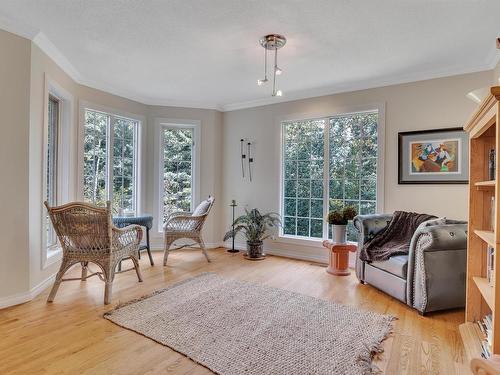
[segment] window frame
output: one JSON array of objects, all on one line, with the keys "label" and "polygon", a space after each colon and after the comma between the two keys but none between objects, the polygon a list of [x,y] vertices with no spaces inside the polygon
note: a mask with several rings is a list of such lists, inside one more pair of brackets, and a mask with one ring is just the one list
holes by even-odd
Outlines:
[{"label": "window frame", "polygon": [[155,206],[154,218],[157,224],[157,234],[163,233],[163,204],[163,170],[164,166],[163,143],[163,130],[168,128],[173,129],[193,129],[193,140],[194,144],[192,150],[193,153],[192,158],[192,197],[190,210],[193,211],[196,206],[200,201],[200,170],[201,148],[201,120],[179,119],[155,118],[154,122],[155,124],[154,163],[154,188],[154,208]]},{"label": "window frame", "polygon": [[80,101],[79,110],[79,130],[78,135],[79,139],[78,176],[78,196],[80,200],[84,201],[84,152],[85,130],[85,114],[87,110],[101,113],[109,116],[107,135],[107,144],[106,177],[108,200],[112,200],[113,192],[112,193],[113,181],[113,149],[114,141],[113,120],[116,118],[122,118],[137,122],[137,127],[135,131],[136,143],[134,150],[134,157],[136,161],[134,166],[135,174],[133,183],[135,191],[135,215],[141,214],[144,206],[144,198],[142,192],[145,191],[145,181],[143,181],[144,159],[142,155],[144,138],[145,116],[134,114],[84,101]]},{"label": "window frame", "polygon": [[[72,142],[73,137],[74,109],[74,97],[49,76],[45,74],[44,79],[43,122],[42,153],[41,199],[40,202],[44,202],[47,198],[47,173],[48,131],[49,124],[48,113],[49,98],[52,96],[59,101],[58,127],[57,131],[56,182],[56,191],[55,200],[57,205],[69,201],[72,197],[71,179],[74,166],[72,161],[74,156]],[[62,250],[60,245],[57,240],[52,244],[47,247],[47,233],[46,208],[43,206],[41,218],[41,269],[43,270],[62,259]]]},{"label": "window frame", "polygon": [[[49,90],[47,104],[47,122],[46,137],[44,137],[45,147],[44,158],[45,156],[45,178],[44,185],[45,193],[45,198],[50,205],[57,205],[61,198],[59,193],[60,187],[60,159],[59,150],[60,146],[61,124],[62,101]],[[51,146],[48,141],[51,123],[50,123],[48,106],[51,101],[57,102],[57,115],[54,134],[55,140],[54,144]],[[48,238],[46,238],[45,245],[49,251],[55,249],[57,246],[57,236],[53,227],[50,231],[51,243],[49,243]],[[46,177],[49,173],[48,156],[51,147],[53,148],[54,158],[51,169],[54,173],[54,176],[51,176],[52,184],[50,184],[49,179]],[[49,193],[49,186],[51,185],[54,191],[51,193],[52,197],[48,197]]]},{"label": "window frame", "polygon": [[[384,178],[385,132],[385,103],[376,103],[374,104],[339,108],[330,113],[314,114],[297,114],[277,118],[276,120],[279,131],[279,137],[280,143],[278,161],[279,159],[279,211],[282,216],[284,212],[284,153],[285,138],[284,123],[287,122],[300,121],[325,120],[325,127],[329,127],[329,121],[331,118],[352,115],[361,113],[378,112],[377,141],[377,178],[376,213],[384,212]],[[329,130],[323,133],[324,139],[323,168],[323,218],[327,216],[329,209],[328,199],[329,193],[329,171],[330,167],[329,152]],[[323,224],[323,238],[318,238],[284,234],[284,228],[280,227],[277,242],[291,243],[301,245],[308,245],[315,244],[315,246],[320,247],[323,240],[328,239],[328,224],[324,219]]]}]

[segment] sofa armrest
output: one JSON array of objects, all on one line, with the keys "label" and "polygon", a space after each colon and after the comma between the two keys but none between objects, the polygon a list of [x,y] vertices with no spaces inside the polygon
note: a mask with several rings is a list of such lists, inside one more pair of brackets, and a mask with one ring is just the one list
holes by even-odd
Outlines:
[{"label": "sofa armrest", "polygon": [[386,227],[392,218],[393,214],[370,214],[368,215],[357,215],[353,220],[353,224],[359,233],[358,240],[358,247],[356,257],[355,269],[357,278],[364,283],[364,262],[359,259],[359,252],[365,243],[370,240],[378,233]]},{"label": "sofa armrest", "polygon": [[[407,301],[409,305],[422,312],[430,311],[443,308],[459,307],[465,295],[465,260],[467,245],[467,222],[448,221],[444,224],[436,224],[439,219],[427,222],[420,226],[412,238],[409,251],[407,283]],[[443,305],[436,306],[436,302]]]},{"label": "sofa armrest", "polygon": [[443,225],[439,225],[422,228],[416,231],[413,238],[417,241],[415,247],[420,249],[425,252],[445,250],[450,250],[463,249],[467,247],[467,224],[447,224]]},{"label": "sofa armrest", "polygon": [[357,215],[353,220],[353,224],[357,230],[359,234],[358,241],[358,246],[361,246],[365,243],[370,240],[378,233],[387,226],[393,215],[391,214],[370,214],[368,215]]}]

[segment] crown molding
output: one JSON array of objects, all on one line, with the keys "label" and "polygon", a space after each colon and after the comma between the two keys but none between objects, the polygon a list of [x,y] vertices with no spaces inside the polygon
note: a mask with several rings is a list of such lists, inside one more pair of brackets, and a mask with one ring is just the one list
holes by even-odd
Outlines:
[{"label": "crown molding", "polygon": [[30,26],[21,21],[8,17],[3,14],[0,14],[0,29],[2,29],[9,32],[25,38],[31,40],[41,31]]},{"label": "crown molding", "polygon": [[272,97],[236,103],[228,104],[222,106],[222,111],[226,112],[280,103],[284,103],[293,101],[349,92],[372,89],[395,85],[404,84],[440,78],[444,78],[458,75],[474,73],[491,70],[492,63],[477,66],[461,67],[435,72],[422,72],[406,75],[395,76],[388,78],[384,78],[354,82],[344,83],[336,85],[314,88],[286,93],[281,97]]},{"label": "crown molding", "polygon": [[180,101],[174,100],[163,100],[141,96],[123,89],[119,89],[114,86],[100,83],[90,80],[82,75],[71,63],[65,56],[50,40],[43,32],[38,32],[31,41],[35,44],[48,56],[67,74],[77,83],[91,88],[99,90],[147,105],[156,106],[165,106],[221,110],[217,104],[208,102]]},{"label": "crown molding", "polygon": [[31,41],[35,44],[46,54],[66,73],[75,81],[80,84],[83,80],[82,76],[80,73],[71,63],[65,56],[50,40],[43,32],[38,32]]},{"label": "crown molding", "polygon": [[110,85],[99,83],[89,79],[81,74],[66,57],[50,40],[43,32],[22,22],[0,14],[0,28],[30,40],[52,59],[55,63],[77,83],[150,106],[163,106],[218,110],[222,112],[226,112],[287,102],[354,91],[371,89],[388,86],[446,77],[463,74],[492,70],[500,61],[500,51],[494,45],[488,56],[487,63],[479,66],[457,67],[436,72],[432,71],[420,72],[407,75],[393,76],[389,78],[380,78],[355,82],[351,82],[328,86],[288,92],[283,97],[269,97],[247,101],[223,104],[207,101],[189,101],[170,99],[164,99],[141,96],[127,90],[120,89]]}]

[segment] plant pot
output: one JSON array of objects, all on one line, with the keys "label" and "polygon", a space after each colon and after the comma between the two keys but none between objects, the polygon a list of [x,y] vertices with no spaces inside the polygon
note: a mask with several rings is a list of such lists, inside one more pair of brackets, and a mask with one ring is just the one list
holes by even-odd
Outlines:
[{"label": "plant pot", "polygon": [[263,241],[247,241],[247,252],[245,256],[246,259],[253,260],[261,260],[265,258],[265,254],[263,252]]},{"label": "plant pot", "polygon": [[346,243],[347,241],[347,225],[339,225],[333,224],[332,227],[332,239],[334,243]]}]

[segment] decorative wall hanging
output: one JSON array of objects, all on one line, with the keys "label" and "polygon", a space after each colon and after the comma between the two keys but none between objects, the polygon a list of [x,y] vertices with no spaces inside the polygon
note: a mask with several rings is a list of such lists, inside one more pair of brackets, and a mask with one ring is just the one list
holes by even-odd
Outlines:
[{"label": "decorative wall hanging", "polygon": [[[241,138],[240,141],[241,167],[243,180],[248,174],[249,181],[252,182],[253,178],[253,169],[254,159],[252,155],[252,142],[247,139]],[[248,167],[248,173],[245,173],[246,167]],[[245,142],[246,144],[246,151],[245,148]]]},{"label": "decorative wall hanging", "polygon": [[398,176],[398,184],[467,184],[469,177],[469,167],[468,163],[469,149],[468,134],[461,128],[448,128],[446,129],[439,129],[419,131],[403,132],[398,133],[398,163],[399,167]]},{"label": "decorative wall hanging", "polygon": [[253,157],[251,157],[251,142],[249,142],[247,143],[248,147],[248,161],[249,175],[249,179],[251,183],[252,181],[252,165],[254,161]]},{"label": "decorative wall hanging", "polygon": [[242,173],[242,177],[245,178],[245,168],[244,163],[246,158],[246,154],[244,152],[244,139],[240,139],[240,143],[241,161]]}]

